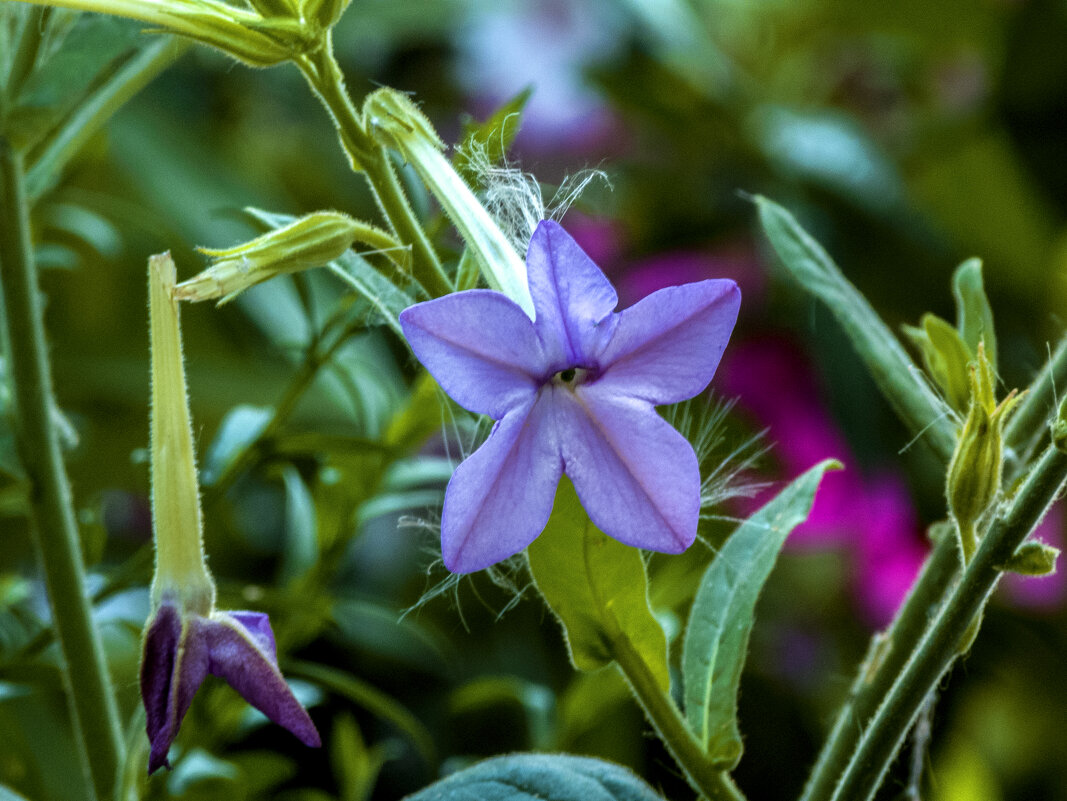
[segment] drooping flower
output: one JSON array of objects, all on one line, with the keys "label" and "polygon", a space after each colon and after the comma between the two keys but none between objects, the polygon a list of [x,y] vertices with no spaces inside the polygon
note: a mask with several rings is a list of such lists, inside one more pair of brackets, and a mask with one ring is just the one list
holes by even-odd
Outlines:
[{"label": "drooping flower", "polygon": [[219,676],[270,719],[288,729],[307,746],[320,746],[320,738],[308,715],[285,682],[278,669],[274,637],[266,614],[251,612],[227,612],[215,610],[215,585],[203,557],[201,513],[183,365],[177,301],[174,296],[175,266],[168,253],[149,260],[152,371],[152,512],[156,562],[151,594],[153,611],[145,626],[140,681],[150,745],[149,773],[167,764],[167,754],[196,692],[208,674]]},{"label": "drooping flower", "polygon": [[247,701],[274,722],[286,728],[307,746],[321,746],[319,735],[307,713],[292,693],[278,669],[274,637],[266,614],[240,611],[227,612],[215,611],[202,615],[186,611],[174,600],[168,598],[159,605],[146,628],[141,671],[141,688],[150,743],[149,773],[167,764],[167,754],[198,688],[209,674],[222,678]]},{"label": "drooping flower", "polygon": [[683,552],[695,539],[700,507],[700,467],[691,445],[655,412],[655,405],[679,402],[699,394],[712,379],[739,312],[740,292],[732,280],[716,279],[662,289],[618,314],[616,293],[604,274],[558,224],[543,220],[533,234],[527,256],[528,284],[535,312],[533,320],[509,297],[491,290],[468,290],[412,306],[400,314],[400,323],[415,354],[443,388],[460,405],[498,420],[485,444],[456,468],[446,491],[442,520],[442,549],[445,565],[458,574],[479,570],[521,551],[540,534],[549,519],[560,475],[568,475],[593,523],[607,534],[628,545],[669,553]]}]

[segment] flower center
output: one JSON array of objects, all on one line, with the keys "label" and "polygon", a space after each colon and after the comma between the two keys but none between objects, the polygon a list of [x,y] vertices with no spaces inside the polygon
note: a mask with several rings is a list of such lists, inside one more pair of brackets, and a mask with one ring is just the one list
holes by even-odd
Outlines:
[{"label": "flower center", "polygon": [[559,371],[553,375],[552,380],[554,383],[565,386],[573,390],[578,386],[590,380],[593,371],[587,368],[573,367]]}]

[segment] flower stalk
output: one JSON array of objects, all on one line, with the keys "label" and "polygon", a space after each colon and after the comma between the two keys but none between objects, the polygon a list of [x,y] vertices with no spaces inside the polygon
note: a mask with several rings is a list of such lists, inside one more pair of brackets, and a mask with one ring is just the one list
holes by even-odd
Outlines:
[{"label": "flower stalk", "polygon": [[123,743],[114,695],[99,635],[93,623],[69,482],[64,467],[54,420],[56,408],[48,359],[41,301],[32,249],[21,158],[5,139],[0,136],[0,280],[2,301],[15,413],[15,437],[19,458],[29,483],[31,526],[43,571],[56,632],[62,652],[71,714],[88,780],[99,799],[109,798],[123,759]]},{"label": "flower stalk", "polygon": [[376,202],[398,240],[412,247],[413,275],[433,298],[452,292],[452,286],[425,232],[416,217],[391,165],[387,152],[367,132],[363,118],[352,103],[346,89],[343,74],[332,52],[331,32],[325,31],[320,48],[294,59],[314,94],[327,110],[353,171],[365,173]]},{"label": "flower stalk", "polygon": [[872,798],[926,698],[951,665],[1002,574],[1002,566],[1007,564],[1028,535],[1040,521],[1067,481],[1067,452],[1054,446],[1048,448],[1028,475],[1005,514],[991,525],[957,585],[950,590],[940,611],[916,647],[861,736],[831,797],[835,801]]}]

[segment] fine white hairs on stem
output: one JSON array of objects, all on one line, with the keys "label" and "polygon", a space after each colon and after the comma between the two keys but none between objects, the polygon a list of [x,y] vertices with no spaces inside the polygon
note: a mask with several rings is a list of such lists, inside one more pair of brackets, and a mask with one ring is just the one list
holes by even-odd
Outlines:
[{"label": "fine white hairs on stem", "polygon": [[461,149],[468,165],[476,177],[477,183],[484,187],[482,195],[485,208],[518,253],[524,254],[534,230],[540,221],[547,219],[559,220],[580,197],[592,181],[601,180],[611,189],[611,183],[605,171],[597,169],[586,169],[565,177],[546,203],[542,187],[533,174],[524,171],[506,159],[499,165],[491,162],[488,149],[483,143],[474,142]]}]

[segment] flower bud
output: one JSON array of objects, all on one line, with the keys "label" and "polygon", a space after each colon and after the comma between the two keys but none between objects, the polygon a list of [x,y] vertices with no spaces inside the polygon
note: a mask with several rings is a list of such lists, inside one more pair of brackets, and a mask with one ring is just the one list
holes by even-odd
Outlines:
[{"label": "flower bud", "polygon": [[468,246],[477,258],[490,286],[504,293],[519,305],[532,319],[535,313],[528,285],[525,263],[458,173],[441,152],[443,145],[429,121],[407,96],[393,89],[383,88],[372,93],[365,99],[363,116],[370,132],[382,144],[396,148],[408,163],[412,165],[460,232]]},{"label": "flower bud", "polygon": [[218,49],[245,63],[255,67],[272,66],[292,59],[319,46],[322,31],[304,24],[296,13],[273,13],[292,7],[292,0],[255,0],[253,10],[217,0],[63,0],[59,5],[81,10],[92,11],[135,19],[157,27],[163,31],[188,37]]},{"label": "flower bud", "polygon": [[379,244],[392,243],[387,234],[338,212],[319,212],[304,217],[243,244],[227,249],[198,248],[215,261],[210,268],[175,287],[175,297],[185,300],[198,301],[222,297],[221,303],[227,302],[243,290],[281,274],[319,267],[343,255],[357,239],[371,239],[370,232],[377,231]]},{"label": "flower bud", "polygon": [[984,347],[979,343],[977,364],[970,365],[970,404],[968,414],[948,468],[946,490],[948,508],[957,526],[965,563],[969,562],[977,546],[976,527],[982,516],[996,501],[1000,488],[1003,454],[1002,430],[1005,418],[1018,400],[1017,392],[1013,390],[999,405],[995,405],[993,371],[985,356]]}]

